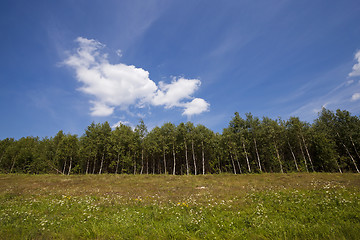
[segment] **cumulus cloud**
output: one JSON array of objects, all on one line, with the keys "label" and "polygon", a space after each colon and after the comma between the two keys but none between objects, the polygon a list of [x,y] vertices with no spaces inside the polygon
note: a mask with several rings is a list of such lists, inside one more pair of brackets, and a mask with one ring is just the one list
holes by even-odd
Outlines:
[{"label": "cumulus cloud", "polygon": [[151,102],[155,105],[164,105],[167,109],[175,106],[182,106],[185,104],[180,102],[184,99],[191,99],[191,95],[198,89],[201,84],[200,80],[196,79],[187,79],[182,78],[178,79],[174,79],[169,85],[163,82],[159,82],[159,88],[153,98]]},{"label": "cumulus cloud", "polygon": [[355,55],[354,59],[358,62],[355,64],[354,65],[352,68],[352,72],[350,73],[349,74],[350,77],[359,76],[360,76],[360,49]]},{"label": "cumulus cloud", "polygon": [[186,103],[185,111],[184,109],[183,115],[191,116],[192,115],[199,114],[206,111],[209,111],[210,104],[205,101],[205,100],[200,98],[196,98],[191,101],[192,102]]},{"label": "cumulus cloud", "polygon": [[163,106],[167,108],[179,107],[184,109],[183,115],[192,116],[190,115],[199,114],[209,109],[209,104],[204,100],[192,96],[201,85],[201,81],[197,79],[174,78],[170,84],[159,82],[159,86],[149,78],[149,72],[141,68],[120,63],[116,64],[110,64],[106,55],[99,52],[105,46],[96,40],[79,37],[75,40],[79,45],[77,51],[68,57],[63,63],[75,69],[77,79],[82,85],[79,90],[94,97],[95,98],[89,102],[94,106],[90,109],[93,116],[108,116],[114,113],[115,109],[126,110],[130,106],[141,107],[145,105]]},{"label": "cumulus cloud", "polygon": [[360,93],[354,93],[351,98],[352,101],[356,101],[360,99]]},{"label": "cumulus cloud", "polygon": [[91,107],[91,115],[96,116],[106,116],[111,115],[114,111],[114,107],[110,107],[102,102],[90,101],[93,105],[93,107]]}]

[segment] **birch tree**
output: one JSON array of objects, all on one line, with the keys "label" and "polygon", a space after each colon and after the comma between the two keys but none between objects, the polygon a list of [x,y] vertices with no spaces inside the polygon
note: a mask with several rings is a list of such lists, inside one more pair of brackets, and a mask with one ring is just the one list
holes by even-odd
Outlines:
[{"label": "birch tree", "polygon": [[146,125],[145,125],[143,120],[140,120],[139,124],[136,126],[135,131],[137,133],[137,137],[140,141],[141,155],[141,167],[140,174],[143,174],[144,168],[144,156],[145,146],[145,142],[144,140],[148,133]]},{"label": "birch tree", "polygon": [[257,162],[259,169],[260,172],[262,172],[262,166],[259,153],[257,141],[259,128],[260,122],[258,118],[253,116],[251,113],[246,113],[246,124],[249,132],[252,138],[253,144],[254,142],[254,147],[256,155]]}]

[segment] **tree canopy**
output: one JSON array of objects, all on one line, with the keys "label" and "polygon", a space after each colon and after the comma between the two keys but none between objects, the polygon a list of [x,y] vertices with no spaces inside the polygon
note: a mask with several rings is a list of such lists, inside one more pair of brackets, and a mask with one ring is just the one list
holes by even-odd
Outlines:
[{"label": "tree canopy", "polygon": [[108,122],[102,123],[91,123],[86,129],[82,136],[66,134],[61,130],[53,137],[41,139],[37,137],[24,137],[18,140],[11,138],[0,140],[0,173],[34,173],[85,174],[120,173],[135,174],[201,174],[230,172],[235,174],[261,172],[359,172],[360,154],[360,118],[345,110],[338,110],[334,112],[323,108],[318,117],[312,124],[302,121],[297,117],[291,117],[287,120],[264,117],[261,119],[248,112],[243,118],[236,112],[226,128],[220,133],[215,133],[204,125],[195,125],[191,122],[181,123],[177,126],[169,122],[149,130],[142,119],[134,129],[129,126],[121,124],[112,130]]}]

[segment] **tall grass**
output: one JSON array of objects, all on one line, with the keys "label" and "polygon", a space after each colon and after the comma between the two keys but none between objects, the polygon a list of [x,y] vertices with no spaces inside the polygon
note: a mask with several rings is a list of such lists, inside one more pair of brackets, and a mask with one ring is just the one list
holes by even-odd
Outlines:
[{"label": "tall grass", "polygon": [[21,175],[0,175],[0,239],[7,239],[357,239],[360,234],[360,178],[355,174],[318,174],[267,174],[238,176],[230,175],[184,176],[126,176],[104,175],[95,176]]}]

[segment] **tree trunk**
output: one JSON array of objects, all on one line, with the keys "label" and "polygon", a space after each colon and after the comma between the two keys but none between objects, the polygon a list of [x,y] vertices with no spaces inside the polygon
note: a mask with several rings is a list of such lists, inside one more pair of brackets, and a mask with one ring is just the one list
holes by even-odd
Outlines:
[{"label": "tree trunk", "polygon": [[188,156],[187,145],[186,140],[184,137],[185,152],[186,165],[187,171],[187,175],[189,175],[189,167]]},{"label": "tree trunk", "polygon": [[118,168],[120,160],[120,152],[119,150],[117,157],[117,162],[115,174],[119,173],[118,172]]},{"label": "tree trunk", "polygon": [[297,163],[296,158],[293,152],[290,144],[288,140],[288,145],[293,157],[293,158],[297,171],[299,171],[299,169]]},{"label": "tree trunk", "polygon": [[63,170],[63,174],[65,174],[66,164],[67,162],[65,158],[64,163]]},{"label": "tree trunk", "polygon": [[173,175],[175,175],[176,171],[176,161],[175,148],[173,143]]},{"label": "tree trunk", "polygon": [[59,173],[64,175],[61,171],[56,168],[49,162],[48,161],[48,165],[52,168],[58,172],[56,173]]},{"label": "tree trunk", "polygon": [[352,137],[350,135],[350,139],[352,143],[354,149],[356,153],[358,158],[360,159],[360,156],[357,150],[353,141]]},{"label": "tree trunk", "polygon": [[143,154],[144,156],[143,151],[144,151],[142,147],[141,158],[142,162],[141,166],[142,164],[140,174],[143,174],[144,164],[144,158]]},{"label": "tree trunk", "polygon": [[303,136],[304,135],[301,135],[304,145],[305,149],[311,165],[313,173],[314,171],[314,169],[311,157],[308,150],[307,146],[305,142],[305,140]]},{"label": "tree trunk", "polygon": [[232,163],[233,169],[235,176],[237,174],[236,169],[234,162],[233,157],[231,153],[231,148],[230,151],[230,155]]},{"label": "tree trunk", "polygon": [[146,161],[147,166],[146,167],[146,173],[148,176],[149,172],[149,154],[147,154]]},{"label": "tree trunk", "polygon": [[235,151],[235,158],[237,162],[239,169],[239,173],[242,174],[241,165],[239,159],[237,155],[236,150]]},{"label": "tree trunk", "polygon": [[156,168],[155,162],[155,159],[153,153],[152,154],[152,159],[153,163],[152,161],[153,165],[152,173],[154,176]]},{"label": "tree trunk", "polygon": [[341,143],[346,150],[348,154],[352,160],[353,163],[356,169],[357,173],[360,173],[360,172],[354,158],[353,158],[345,144],[341,141],[339,133],[337,131],[337,134]]},{"label": "tree trunk", "polygon": [[343,173],[339,165],[337,160],[335,159],[338,169],[341,174]]},{"label": "tree trunk", "polygon": [[222,169],[221,165],[221,161],[219,161],[218,170],[219,168],[219,173],[222,173],[221,167]]},{"label": "tree trunk", "polygon": [[98,174],[101,174],[102,172],[103,165],[105,153],[105,152],[104,150],[101,162],[100,169]]},{"label": "tree trunk", "polygon": [[[123,172],[124,166],[125,165],[124,162],[125,162],[123,158],[120,162],[120,174],[124,173]],[[130,154],[131,156],[130,151],[128,151],[127,155],[125,153],[125,157],[126,156],[130,156]]]},{"label": "tree trunk", "polygon": [[360,172],[354,158],[353,158],[348,149],[345,145],[345,144],[341,142],[344,147],[346,150],[348,154],[352,160],[353,163],[356,169],[357,173],[360,173]]},{"label": "tree trunk", "polygon": [[251,170],[249,162],[248,156],[244,142],[242,142],[244,151],[245,153],[247,164],[249,173],[250,171],[251,173]]},{"label": "tree trunk", "polygon": [[303,156],[304,161],[307,173],[308,172],[310,172],[308,170],[306,158],[303,150],[301,142],[300,141],[300,146],[301,152]]},{"label": "tree trunk", "polygon": [[281,173],[284,173],[283,168],[280,157],[277,146],[275,141],[274,140],[274,144],[276,152],[280,167]]},{"label": "tree trunk", "polygon": [[16,156],[13,157],[13,161],[10,171],[11,174],[15,165],[16,160]]},{"label": "tree trunk", "polygon": [[194,174],[197,175],[197,170],[196,161],[194,149],[194,142],[192,138],[192,151],[194,166]]},{"label": "tree trunk", "polygon": [[262,169],[259,155],[257,147],[256,139],[254,136],[254,141],[256,153],[259,167],[260,172],[262,172]]},{"label": "tree trunk", "polygon": [[163,154],[164,168],[164,173],[167,174],[166,163],[165,151],[165,147],[163,150]]},{"label": "tree trunk", "polygon": [[132,174],[136,175],[137,166],[136,163],[136,153],[135,151],[133,156],[134,166],[134,173]]},{"label": "tree trunk", "polygon": [[203,172],[203,176],[205,173],[205,164],[204,149],[204,145],[203,141],[201,142],[202,146],[202,162]]},{"label": "tree trunk", "polygon": [[89,166],[90,159],[88,157],[87,161],[86,174],[88,174]]},{"label": "tree trunk", "polygon": [[70,163],[68,171],[68,175],[70,175],[72,167],[72,155],[70,158]]},{"label": "tree trunk", "polygon": [[96,153],[94,158],[93,169],[92,175],[93,174],[95,174],[96,162],[97,157],[97,153]]}]

